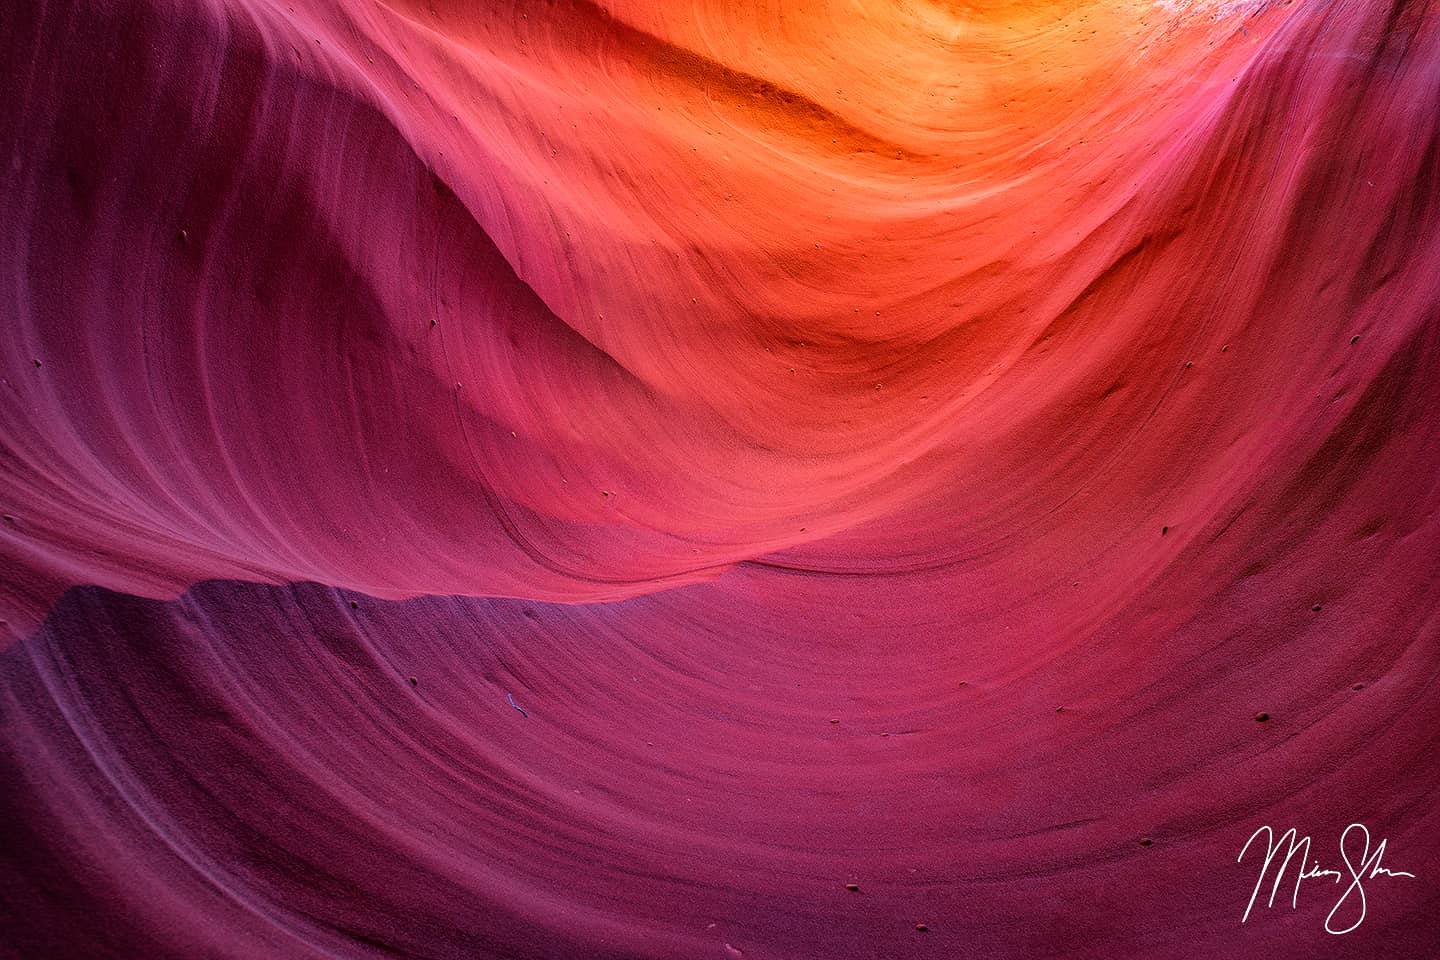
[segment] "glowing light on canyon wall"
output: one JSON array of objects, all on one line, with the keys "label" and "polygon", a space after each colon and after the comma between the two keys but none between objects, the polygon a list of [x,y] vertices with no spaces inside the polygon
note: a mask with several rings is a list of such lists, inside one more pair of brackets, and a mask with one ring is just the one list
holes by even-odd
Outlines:
[{"label": "glowing light on canyon wall", "polygon": [[[1415,0],[1100,0],[1073,2],[295,0],[21,0],[0,14],[0,513],[0,954],[23,957],[1004,958],[1422,957],[1440,941],[1440,766],[1440,436],[1440,6]],[[1363,923],[1326,876],[1250,902],[1263,857],[1241,851],[1260,826],[1312,835],[1317,868],[1344,870],[1340,835],[1363,823],[1395,876],[1366,872]]]}]

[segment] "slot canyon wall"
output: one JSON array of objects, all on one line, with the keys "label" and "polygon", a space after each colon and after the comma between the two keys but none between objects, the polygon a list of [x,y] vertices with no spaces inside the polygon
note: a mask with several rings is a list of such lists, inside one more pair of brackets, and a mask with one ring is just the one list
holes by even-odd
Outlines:
[{"label": "slot canyon wall", "polygon": [[[0,680],[0,955],[33,958],[1009,958],[1424,957],[1440,934],[1440,5],[1422,0],[824,0],[737,4],[727,0],[19,0],[0,13]],[[1365,874],[1362,899],[1316,877],[1245,914],[1261,861],[1241,848],[1262,824],[1315,837],[1307,859],[1344,872],[1341,831],[1364,823],[1396,876]]]}]

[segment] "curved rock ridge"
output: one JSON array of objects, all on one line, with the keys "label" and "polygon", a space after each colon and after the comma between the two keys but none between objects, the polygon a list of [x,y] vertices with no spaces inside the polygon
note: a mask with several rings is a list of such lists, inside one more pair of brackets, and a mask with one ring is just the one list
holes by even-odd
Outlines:
[{"label": "curved rock ridge", "polygon": [[[1422,956],[1438,941],[1440,658],[1440,4],[1397,0],[624,2],[21,0],[0,29],[0,311],[0,824],[0,952],[27,957],[407,957],[604,958]],[[1319,866],[1342,869],[1339,835],[1363,822],[1400,876],[1368,879],[1363,924],[1335,937],[1325,916],[1344,888],[1314,877],[1241,923],[1259,866],[1240,849],[1262,824],[1313,834]]]}]

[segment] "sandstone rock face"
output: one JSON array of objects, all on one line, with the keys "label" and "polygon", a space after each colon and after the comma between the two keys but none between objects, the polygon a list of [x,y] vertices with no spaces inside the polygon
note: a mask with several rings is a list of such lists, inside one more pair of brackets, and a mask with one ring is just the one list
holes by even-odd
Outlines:
[{"label": "sandstone rock face", "polygon": [[[1008,958],[1421,957],[1440,942],[1437,890],[1440,593],[1440,6],[1423,0],[1083,0],[1072,2],[547,0],[529,5],[453,0],[18,0],[0,16],[0,638],[0,953],[25,957]],[[1324,925],[1341,888],[1316,878],[1240,923],[1260,866],[1235,858],[1260,825],[1314,834],[1313,860],[1343,871],[1337,838],[1363,822],[1398,876],[1368,879],[1364,924],[1337,938]]]}]

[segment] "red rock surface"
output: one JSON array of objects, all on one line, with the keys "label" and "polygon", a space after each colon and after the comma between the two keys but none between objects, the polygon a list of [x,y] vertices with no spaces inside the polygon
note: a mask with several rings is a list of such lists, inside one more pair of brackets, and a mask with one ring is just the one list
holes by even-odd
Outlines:
[{"label": "red rock surface", "polygon": [[[23,957],[1143,958],[1428,956],[1440,939],[1440,743],[1440,123],[1440,5],[1395,0],[994,2],[635,3],[19,0],[0,28],[0,572],[0,952]],[[1386,864],[1418,877],[1374,879],[1362,928],[1331,937],[1324,881],[1240,924],[1256,871],[1235,856],[1261,823],[1309,831],[1327,867],[1352,820],[1389,839]]]}]

